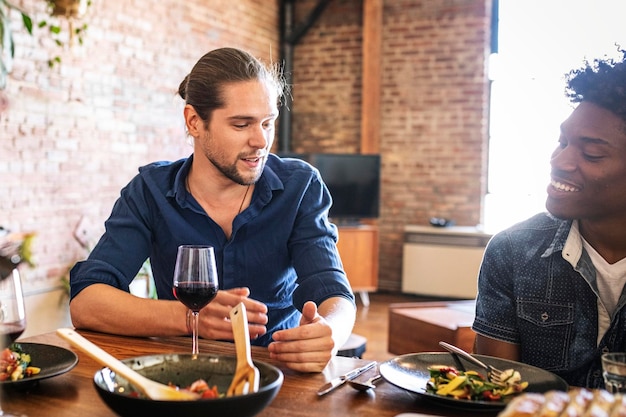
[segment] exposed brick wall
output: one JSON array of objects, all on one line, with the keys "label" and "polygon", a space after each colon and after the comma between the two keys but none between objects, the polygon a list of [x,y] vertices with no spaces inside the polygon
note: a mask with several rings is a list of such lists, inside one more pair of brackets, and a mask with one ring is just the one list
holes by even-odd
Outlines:
[{"label": "exposed brick wall", "polygon": [[[89,26],[83,45],[61,53],[62,65],[49,70],[46,61],[60,51],[40,29],[31,38],[20,26],[19,16],[15,15],[16,56],[13,70],[4,94],[11,104],[0,116],[0,224],[16,230],[35,230],[38,234],[35,251],[39,267],[22,273],[28,286],[53,286],[75,260],[84,256],[84,251],[71,235],[82,215],[92,222],[94,238],[98,237],[120,189],[137,171],[138,167],[154,160],[179,158],[190,154],[182,120],[181,103],[175,95],[178,85],[201,55],[216,47],[229,46],[241,47],[264,59],[277,56],[279,49],[279,0],[214,0],[210,2],[194,0],[93,0],[94,5],[86,19]],[[18,3],[37,20],[45,18],[45,1],[25,0]]]},{"label": "exposed brick wall", "polygon": [[426,224],[432,216],[452,218],[460,225],[475,225],[481,222],[481,204],[485,189],[487,144],[488,88],[485,64],[488,55],[490,10],[485,0],[455,0],[457,1],[386,2],[384,17],[385,30],[383,44],[383,119],[381,133],[381,151],[384,163],[382,197],[385,202],[380,222],[381,240],[381,287],[397,288],[401,266],[403,227],[408,224]]},{"label": "exposed brick wall", "polygon": [[[175,90],[192,65],[207,50],[226,45],[242,47],[263,58],[279,56],[279,0],[202,1],[198,0],[95,0],[84,45],[63,54],[63,65],[50,71],[45,61],[57,51],[47,38],[16,33],[17,53],[14,70],[5,93],[11,104],[0,116],[0,223],[21,230],[38,230],[37,255],[41,267],[26,274],[30,282],[55,281],[75,259],[84,254],[72,237],[72,230],[83,215],[100,228],[121,188],[137,172],[137,167],[153,160],[181,158],[189,153]],[[383,14],[383,86],[380,149],[383,167],[380,231],[380,289],[400,290],[403,231],[406,224],[426,224],[431,216],[450,217],[462,226],[480,223],[486,171],[487,87],[485,62],[488,52],[490,0],[385,0]],[[295,48],[293,82],[293,151],[359,152],[361,103],[362,0],[334,0]],[[301,21],[316,4],[317,0],[296,1],[296,22]],[[21,5],[41,18],[43,11],[41,0],[22,0]]]},{"label": "exposed brick wall", "polygon": [[[380,151],[382,155],[382,210],[378,223],[380,230],[380,289],[400,290],[404,226],[408,224],[427,224],[432,216],[453,218],[458,225],[475,225],[481,222],[481,201],[485,190],[488,100],[488,87],[485,64],[489,50],[490,0],[456,0],[446,1],[386,0],[383,7],[382,120],[380,136]],[[297,151],[359,152],[360,122],[362,0],[339,0],[332,3],[295,49],[293,123],[293,148]],[[299,1],[297,15],[301,20],[316,2]]]},{"label": "exposed brick wall", "polygon": [[[362,0],[335,0],[327,7],[322,15],[294,48],[293,83],[292,150],[298,152],[307,152],[358,153],[360,146],[360,118],[362,47]],[[296,1],[295,14],[296,25],[306,19],[317,0]]]}]

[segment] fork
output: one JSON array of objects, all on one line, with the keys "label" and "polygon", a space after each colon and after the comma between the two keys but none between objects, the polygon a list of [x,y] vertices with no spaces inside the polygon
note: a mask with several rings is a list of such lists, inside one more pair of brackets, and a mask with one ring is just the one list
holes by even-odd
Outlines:
[{"label": "fork", "polygon": [[506,384],[503,380],[503,371],[491,365],[486,364],[462,349],[450,344],[440,340],[439,344],[441,347],[454,354],[456,354],[470,362],[480,367],[481,367],[487,371],[487,376],[489,381],[497,385],[506,386]]},{"label": "fork", "polygon": [[260,374],[258,368],[252,363],[248,325],[245,306],[242,301],[230,311],[230,317],[233,330],[237,361],[236,370],[226,395],[230,396],[257,392],[259,387]]}]

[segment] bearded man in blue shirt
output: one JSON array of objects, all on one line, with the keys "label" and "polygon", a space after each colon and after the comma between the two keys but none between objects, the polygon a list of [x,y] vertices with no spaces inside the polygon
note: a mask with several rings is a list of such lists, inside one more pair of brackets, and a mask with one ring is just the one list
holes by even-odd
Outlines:
[{"label": "bearded man in blue shirt", "polygon": [[554,372],[575,387],[604,388],[600,358],[603,352],[626,351],[626,231],[626,61],[626,51],[621,51],[624,55],[621,61],[597,60],[569,73],[567,85],[568,96],[577,106],[562,124],[559,143],[551,158],[551,175],[546,206],[549,213],[539,214],[494,236],[487,246],[479,276],[476,316],[473,328],[477,333],[475,352],[520,361]]},{"label": "bearded man in blue shirt", "polygon": [[[304,372],[320,372],[350,335],[355,319],[355,300],[336,248],[337,228],[327,220],[331,197],[317,170],[300,160],[279,158],[271,153],[279,102],[286,90],[279,68],[265,65],[246,52],[232,48],[221,48],[208,53],[199,60],[179,87],[179,95],[185,100],[184,117],[188,133],[193,139],[193,154],[188,158],[174,162],[158,162],[140,168],[139,173],[122,191],[105,225],[106,231],[86,261],[77,263],[71,272],[71,318],[76,328],[136,336],[168,336],[189,334],[188,310],[172,296],[172,283],[177,247],[183,244],[209,245],[215,248],[220,287],[217,297],[200,312],[200,337],[232,341],[232,329],[228,318],[231,308],[241,302],[245,303],[252,344],[268,346],[271,356],[292,369]],[[149,257],[159,299],[145,299],[130,294],[129,285],[144,262]]]}]

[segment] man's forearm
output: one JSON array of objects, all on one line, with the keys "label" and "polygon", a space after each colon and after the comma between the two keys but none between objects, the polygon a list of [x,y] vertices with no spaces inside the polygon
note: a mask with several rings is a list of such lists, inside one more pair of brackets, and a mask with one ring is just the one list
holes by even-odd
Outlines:
[{"label": "man's forearm", "polygon": [[148,299],[139,297],[105,284],[93,284],[80,292],[70,303],[70,312],[73,325],[77,328],[117,334],[139,336],[172,336],[186,334],[186,307],[178,301]]},{"label": "man's forearm", "polygon": [[355,323],[356,314],[356,310],[353,304],[348,300],[342,297],[333,297],[322,302],[318,308],[318,312],[329,324],[333,330],[333,337],[336,349],[339,349],[349,338]]}]

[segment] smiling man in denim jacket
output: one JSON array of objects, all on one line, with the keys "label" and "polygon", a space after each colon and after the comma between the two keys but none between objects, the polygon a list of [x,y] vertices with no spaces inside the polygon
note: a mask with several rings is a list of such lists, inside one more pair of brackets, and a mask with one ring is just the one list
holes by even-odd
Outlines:
[{"label": "smiling man in denim jacket", "polygon": [[477,333],[475,352],[519,361],[545,369],[563,377],[571,386],[604,387],[600,359],[602,353],[612,351],[626,351],[626,294],[623,290],[626,279],[626,61],[626,51],[621,51],[624,56],[621,62],[610,60],[597,60],[569,73],[567,84],[567,95],[577,106],[570,116],[562,123],[558,146],[551,157],[551,175],[546,206],[549,213],[539,214],[494,236],[488,245],[479,274],[476,316],[473,328]]}]

